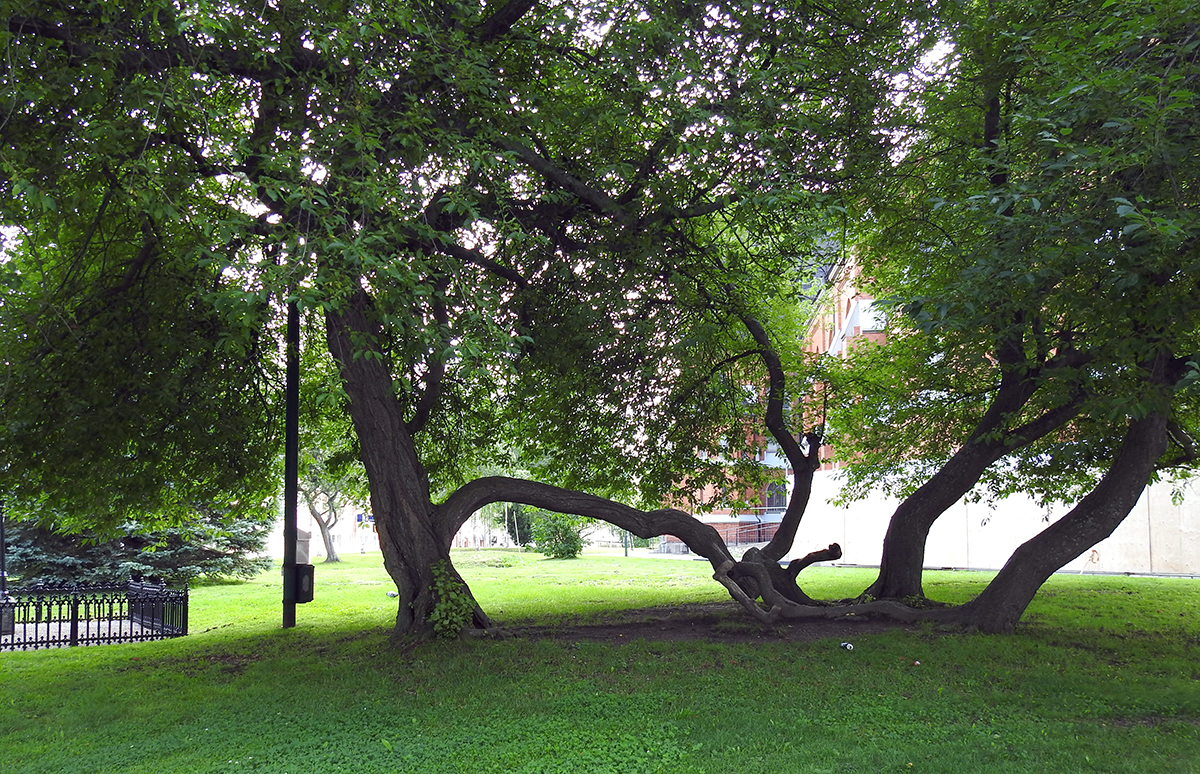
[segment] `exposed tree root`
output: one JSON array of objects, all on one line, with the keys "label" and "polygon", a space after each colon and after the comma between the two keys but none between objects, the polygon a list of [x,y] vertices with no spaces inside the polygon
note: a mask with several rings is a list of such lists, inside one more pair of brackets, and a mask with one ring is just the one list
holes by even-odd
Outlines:
[{"label": "exposed tree root", "polygon": [[[874,617],[910,623],[926,620],[941,620],[945,615],[946,609],[933,610],[913,608],[894,600],[881,600],[860,604],[833,605],[812,600],[806,603],[796,602],[773,584],[769,565],[756,562],[735,562],[729,561],[719,567],[712,577],[726,587],[733,598],[756,619],[765,624],[771,624],[783,620],[827,620],[854,617]],[[747,575],[753,580],[763,604],[747,592],[744,581]]]}]

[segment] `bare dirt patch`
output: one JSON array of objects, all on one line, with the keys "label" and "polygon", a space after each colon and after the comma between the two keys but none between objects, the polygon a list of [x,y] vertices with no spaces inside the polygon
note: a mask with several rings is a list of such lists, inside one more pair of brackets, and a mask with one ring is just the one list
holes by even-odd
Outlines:
[{"label": "bare dirt patch", "polygon": [[546,625],[526,625],[518,623],[504,627],[493,633],[506,637],[608,642],[626,642],[639,639],[650,641],[703,641],[723,643],[790,642],[830,639],[848,640],[854,637],[899,629],[915,630],[915,625],[850,616],[841,619],[817,621],[783,622],[768,626],[753,620],[735,603],[722,602],[627,610],[603,614],[578,622],[567,621]]}]

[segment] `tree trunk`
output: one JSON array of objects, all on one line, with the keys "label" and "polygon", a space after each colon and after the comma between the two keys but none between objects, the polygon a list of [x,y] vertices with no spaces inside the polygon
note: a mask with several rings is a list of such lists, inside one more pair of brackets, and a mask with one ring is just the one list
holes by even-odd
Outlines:
[{"label": "tree trunk", "polygon": [[864,594],[879,599],[901,599],[924,596],[922,579],[925,546],[930,529],[938,518],[973,487],[983,473],[1002,454],[998,444],[968,444],[963,447],[921,487],[898,506],[891,519],[884,539],[879,576]]},{"label": "tree trunk", "polygon": [[335,563],[340,562],[340,558],[337,553],[333,541],[330,525],[322,518],[318,515],[314,515],[314,519],[317,523],[326,551],[326,556],[325,563]]},{"label": "tree trunk", "polygon": [[1066,515],[1018,548],[990,584],[978,597],[950,613],[945,620],[962,624],[986,632],[1011,632],[1041,586],[1052,574],[1111,534],[1136,504],[1167,446],[1167,417],[1163,414],[1152,414],[1144,418],[1131,422],[1120,450],[1099,484]]},{"label": "tree trunk", "polygon": [[[479,479],[462,486],[441,506],[432,502],[428,477],[418,457],[412,434],[394,392],[390,369],[377,324],[371,318],[371,297],[360,288],[340,308],[326,313],[328,347],[339,367],[370,488],[371,502],[386,568],[400,593],[394,637],[425,637],[434,633],[430,617],[437,604],[434,567],[445,567],[467,596],[471,593],[451,563],[449,553],[455,533],[476,510],[492,502],[512,502],[601,519],[643,538],[676,535],[694,552],[708,560],[724,584],[738,587],[734,598],[753,607],[756,596],[811,602],[796,586],[796,575],[804,561],[785,572],[776,562],[788,550],[811,490],[811,477],[818,464],[819,437],[810,433],[808,454],[782,425],[782,370],[769,347],[763,346],[772,376],[767,425],[793,465],[797,481],[781,533],[750,563],[763,571],[741,572],[717,530],[674,508],[646,512],[603,498],[528,481],[498,477]],[[476,603],[471,623],[480,629],[491,625],[487,617]],[[840,556],[840,547],[834,546],[810,556],[810,562]],[[765,341],[765,334],[754,320],[746,324]],[[761,588],[764,579],[772,588]]]},{"label": "tree trunk", "polygon": [[[317,524],[325,547],[326,555],[325,563],[333,563],[340,562],[333,541],[331,529],[337,522],[336,516],[327,519],[322,513],[317,503],[317,494],[312,490],[301,484],[300,489],[312,518]],[[336,507],[331,499],[328,503],[330,515],[336,514]]]},{"label": "tree trunk", "polygon": [[[879,576],[863,595],[881,599],[924,598],[922,578],[925,546],[930,528],[940,516],[971,489],[990,465],[1009,453],[1047,435],[1077,415],[1083,396],[1079,392],[1070,400],[1045,412],[1021,427],[1009,428],[1008,423],[1030,400],[1039,384],[1035,376],[1014,367],[1002,377],[999,389],[985,414],[964,444],[933,477],[899,505],[893,515],[885,535]],[[997,359],[1010,364],[1022,359],[1017,343],[1011,342],[997,351]],[[1072,362],[1074,355],[1065,355],[1060,359],[1065,363]],[[1044,365],[1035,370],[1040,373],[1056,365]]]},{"label": "tree trunk", "polygon": [[[454,531],[447,534],[436,525],[437,509],[430,497],[428,476],[419,460],[412,437],[406,428],[401,406],[393,392],[391,373],[368,314],[371,299],[360,289],[339,310],[327,312],[327,338],[330,351],[336,359],[350,403],[349,410],[360,445],[385,567],[398,588],[399,600],[394,636],[426,637],[433,632],[429,618],[435,607],[433,567],[442,562],[461,583],[448,557]],[[490,622],[476,604],[473,625],[485,628]],[[462,583],[463,592],[470,594],[466,584]]]}]

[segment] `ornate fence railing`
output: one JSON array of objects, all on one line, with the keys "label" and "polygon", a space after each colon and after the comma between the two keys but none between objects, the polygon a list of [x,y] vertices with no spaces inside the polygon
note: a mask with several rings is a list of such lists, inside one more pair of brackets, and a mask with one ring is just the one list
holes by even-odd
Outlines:
[{"label": "ornate fence railing", "polygon": [[188,622],[188,592],[144,581],[132,581],[122,586],[34,586],[10,589],[6,599],[0,599],[0,650],[17,650],[157,640],[187,635]]}]

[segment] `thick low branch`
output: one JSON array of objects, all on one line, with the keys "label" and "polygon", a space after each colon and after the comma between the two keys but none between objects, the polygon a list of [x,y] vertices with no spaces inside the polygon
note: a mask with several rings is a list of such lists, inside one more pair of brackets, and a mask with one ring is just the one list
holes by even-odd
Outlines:
[{"label": "thick low branch", "polygon": [[[472,481],[455,492],[438,509],[439,528],[447,541],[475,511],[493,502],[511,502],[599,519],[629,531],[642,539],[669,534],[679,538],[695,553],[707,559],[715,570],[714,578],[728,589],[732,597],[757,619],[765,623],[785,618],[835,618],[845,616],[879,614],[897,620],[916,620],[918,613],[902,605],[879,603],[860,605],[837,614],[825,613],[829,608],[807,597],[795,585],[795,578],[800,569],[815,562],[841,557],[840,547],[835,544],[795,562],[786,570],[771,560],[735,562],[717,530],[686,513],[675,509],[644,511],[601,497],[536,482],[504,477],[488,477]],[[760,595],[769,607],[764,610],[754,599]]]},{"label": "thick low branch", "polygon": [[732,598],[740,604],[755,618],[765,624],[773,624],[779,620],[779,611],[776,607],[767,610],[762,607],[732,578],[730,573],[737,563],[730,560],[716,569],[713,578],[727,588]]},{"label": "thick low branch", "polygon": [[641,539],[669,535],[679,538],[696,554],[707,559],[715,569],[732,558],[723,540],[714,528],[677,509],[664,509],[644,511],[598,496],[532,481],[502,477],[486,477],[470,482],[453,493],[439,508],[439,526],[448,541],[474,512],[486,505],[497,502],[512,502],[559,512],[599,519],[629,531]]},{"label": "thick low branch", "polygon": [[804,557],[792,560],[786,568],[785,572],[794,581],[802,571],[813,564],[824,561],[834,561],[842,557],[842,547],[837,543],[832,543],[825,549],[811,552]]}]

